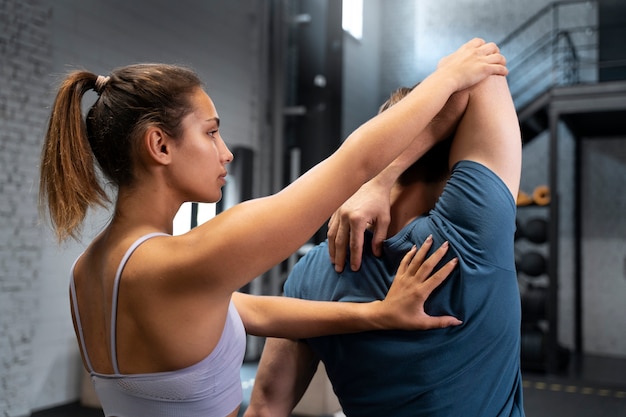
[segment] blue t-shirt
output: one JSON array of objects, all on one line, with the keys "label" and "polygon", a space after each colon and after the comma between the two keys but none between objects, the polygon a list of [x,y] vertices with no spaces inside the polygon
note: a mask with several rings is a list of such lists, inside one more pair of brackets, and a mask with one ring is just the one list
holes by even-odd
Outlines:
[{"label": "blue t-shirt", "polygon": [[451,247],[442,263],[457,255],[459,263],[455,271],[428,299],[425,310],[432,315],[452,315],[463,321],[462,326],[424,331],[376,331],[307,339],[309,345],[323,362],[345,413],[348,417],[416,416],[459,417],[524,416],[520,367],[520,297],[514,262],[515,203],[508,188],[492,171],[480,164],[468,160],[455,164],[451,177],[434,209],[426,216],[416,219],[384,243],[384,254],[380,259],[371,254],[371,234],[367,233],[361,270],[355,273],[348,269],[338,275],[330,263],[326,241],[315,247],[295,265],[285,285],[285,295],[304,299],[365,302],[385,297],[401,259],[414,244],[419,247],[430,233],[434,239],[433,250],[447,240]]}]

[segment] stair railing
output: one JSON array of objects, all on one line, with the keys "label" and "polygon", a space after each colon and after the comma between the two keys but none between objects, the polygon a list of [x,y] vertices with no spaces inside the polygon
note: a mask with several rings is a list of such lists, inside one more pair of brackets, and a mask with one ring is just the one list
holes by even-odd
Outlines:
[{"label": "stair railing", "polygon": [[510,87],[517,109],[521,108],[528,104],[552,87],[597,81],[598,49],[598,8],[597,1],[580,1],[572,0],[552,3],[537,12],[498,43],[508,62]]}]

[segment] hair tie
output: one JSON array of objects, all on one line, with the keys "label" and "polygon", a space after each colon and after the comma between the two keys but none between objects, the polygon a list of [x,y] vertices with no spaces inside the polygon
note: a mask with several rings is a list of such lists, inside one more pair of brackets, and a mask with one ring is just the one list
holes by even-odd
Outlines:
[{"label": "hair tie", "polygon": [[101,94],[104,88],[108,82],[110,78],[111,77],[107,76],[98,75],[97,79],[96,80],[94,89],[97,93],[99,95]]}]

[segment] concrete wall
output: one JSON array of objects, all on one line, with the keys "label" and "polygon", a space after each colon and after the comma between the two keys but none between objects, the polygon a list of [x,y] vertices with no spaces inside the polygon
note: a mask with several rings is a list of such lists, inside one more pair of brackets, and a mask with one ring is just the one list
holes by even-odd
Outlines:
[{"label": "concrete wall", "polygon": [[626,137],[617,138],[590,138],[582,141],[582,193],[583,277],[583,347],[586,352],[602,355],[626,357],[626,337],[624,331],[626,327],[626,229],[626,193],[624,193],[624,178],[626,178]]}]

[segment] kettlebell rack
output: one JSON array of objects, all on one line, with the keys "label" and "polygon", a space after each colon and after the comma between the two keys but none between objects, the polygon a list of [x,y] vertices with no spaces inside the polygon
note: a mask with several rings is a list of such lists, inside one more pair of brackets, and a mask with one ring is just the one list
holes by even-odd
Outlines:
[{"label": "kettlebell rack", "polygon": [[530,194],[520,190],[517,200],[518,214],[516,221],[515,248],[515,262],[520,289],[522,316],[521,339],[521,365],[524,370],[542,372],[560,370],[568,364],[569,351],[556,343],[558,327],[556,305],[550,302],[555,283],[553,265],[555,260],[551,258],[550,246],[555,244],[550,232],[550,206],[557,203],[551,198],[549,186],[540,185]]}]

